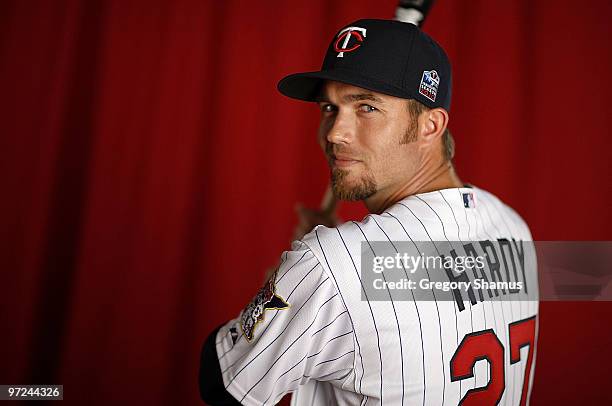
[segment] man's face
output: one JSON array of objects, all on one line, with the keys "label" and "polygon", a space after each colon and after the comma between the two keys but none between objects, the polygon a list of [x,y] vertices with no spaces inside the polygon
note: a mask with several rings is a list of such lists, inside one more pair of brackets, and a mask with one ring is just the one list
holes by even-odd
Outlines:
[{"label": "man's face", "polygon": [[411,179],[417,172],[421,162],[421,155],[416,140],[417,124],[408,111],[407,100],[386,95],[338,82],[328,81],[324,86],[320,100],[321,118],[319,129],[319,142],[327,158],[330,166],[334,193],[338,199],[349,200],[364,200],[381,191],[400,186]]}]

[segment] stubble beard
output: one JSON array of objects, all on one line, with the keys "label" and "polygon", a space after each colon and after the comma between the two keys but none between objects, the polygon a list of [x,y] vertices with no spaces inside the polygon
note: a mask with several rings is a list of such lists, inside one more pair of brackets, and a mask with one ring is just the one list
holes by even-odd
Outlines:
[{"label": "stubble beard", "polygon": [[337,168],[333,168],[331,174],[332,188],[335,196],[338,200],[357,201],[365,200],[375,194],[377,190],[377,186],[373,177],[369,173],[360,179],[356,185],[351,185],[347,184],[347,177],[349,176],[349,172],[345,170]]},{"label": "stubble beard", "polygon": [[[349,171],[337,168],[333,168],[331,172],[331,178],[332,188],[334,195],[338,200],[357,201],[365,200],[375,194],[378,190],[378,186],[372,174],[367,173],[359,180],[357,185],[349,185],[346,178],[349,176]],[[415,141],[417,137],[417,127],[418,125],[416,121],[411,122],[400,140],[399,145],[408,144]],[[328,155],[331,153],[331,146],[329,146]]]}]

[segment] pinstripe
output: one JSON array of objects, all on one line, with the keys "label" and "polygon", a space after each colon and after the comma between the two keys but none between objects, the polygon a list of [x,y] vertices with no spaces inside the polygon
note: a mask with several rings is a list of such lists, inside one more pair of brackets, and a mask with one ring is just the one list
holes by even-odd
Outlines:
[{"label": "pinstripe", "polygon": [[[494,222],[488,209],[488,205],[486,203],[487,197],[485,194],[481,194],[480,202],[482,203],[482,207],[484,208],[487,215],[489,219],[489,224],[492,224],[496,231],[499,238],[503,237],[503,233],[498,229]],[[501,296],[495,298],[497,303],[498,303],[501,310],[502,318],[502,330],[506,334],[505,330],[508,323],[507,324],[503,303],[504,303]],[[506,391],[503,397],[504,401],[504,405],[508,405],[508,397]]]},{"label": "pinstripe", "polygon": [[[334,380],[334,381],[338,381],[346,379],[353,371],[354,370],[349,370],[348,372],[343,375],[335,379]],[[326,378],[332,375],[333,373],[323,377]]]},{"label": "pinstripe", "polygon": [[345,310],[336,316],[331,322],[326,325],[322,327],[310,336],[312,337],[324,329],[332,324],[341,316],[348,313],[349,312]]},{"label": "pinstripe", "polygon": [[[295,364],[278,376],[278,377],[272,387],[272,389],[268,396],[264,402],[264,404],[267,403],[270,398],[274,392],[276,385],[281,378],[291,371],[297,366],[302,363],[305,359],[310,358],[318,354],[319,353],[303,357]],[[318,353],[322,352],[325,347],[333,340],[352,333],[351,331],[344,334],[335,337],[328,341]],[[292,381],[293,382],[296,380],[300,379],[304,376],[300,374],[300,376]],[[348,371],[343,377],[346,377],[352,371]],[[321,379],[325,379],[324,375]],[[337,378],[340,379],[342,378]]]},{"label": "pinstripe", "polygon": [[[415,303],[420,329],[422,354],[423,368],[423,375],[424,379],[423,386],[423,404],[425,403],[426,391],[426,384],[425,379],[426,375],[425,370],[425,352],[423,342],[422,326],[420,316],[413,292],[413,300]],[[442,324],[437,299],[434,291],[432,289],[432,294],[433,296],[437,314],[440,340],[440,353],[443,366],[445,365],[443,349]],[[398,223],[412,243],[419,254],[421,253],[418,247],[402,223],[397,217],[390,213],[389,213]],[[423,223],[409,207],[401,203],[399,204],[404,207],[417,219],[430,239],[431,239],[427,230]],[[443,380],[443,390],[442,397],[444,402],[446,387],[446,380],[444,368],[442,368]],[[430,278],[429,271],[426,265],[425,269],[429,280]],[[457,326],[455,331],[458,331]],[[457,335],[457,341],[458,339],[458,333]]]},{"label": "pinstripe", "polygon": [[[448,238],[445,230],[444,223],[442,219],[438,214],[435,209],[424,200],[418,196],[415,197],[420,200],[432,210],[435,215],[438,219],[442,226],[442,229],[444,237],[447,241],[452,248],[452,244]],[[472,331],[473,331],[472,310],[472,305],[470,300],[467,300],[469,306],[470,314],[470,319]],[[440,254],[434,241],[432,239],[432,243],[438,252],[438,254]],[[453,212],[453,217],[456,219]]]},{"label": "pinstripe", "polygon": [[[314,318],[314,319],[308,327],[290,344],[286,348],[275,360],[268,368],[268,369],[264,374],[244,395],[241,401],[258,385],[271,370],[282,357],[293,345],[299,341],[299,340],[314,324],[320,312],[327,303],[332,299],[337,296],[337,293],[331,297],[324,302],[319,308]],[[319,284],[317,288],[306,302],[296,312],[294,316],[295,317],[320,286],[321,286],[330,278],[327,278]],[[247,363],[236,375],[233,379],[237,378],[235,377],[248,365]],[[284,332],[286,327],[277,338],[281,337]],[[260,354],[268,348],[266,347]]]},{"label": "pinstripe", "polygon": [[[479,217],[474,216],[476,220],[476,226],[477,224],[478,226],[478,221],[477,220],[480,219],[480,223],[484,234],[488,237],[489,240],[494,240],[496,239],[490,236],[492,235],[489,234],[484,226],[484,220],[482,217],[481,210],[480,212],[479,210],[474,212],[479,215],[477,216]],[[495,329],[497,325],[497,321],[496,319],[494,302],[499,298],[494,297],[490,297],[488,301],[490,305],[491,312],[493,316],[494,327]],[[487,367],[487,381],[488,383],[489,375],[489,370]],[[467,209],[466,211],[466,217],[467,215]]]},{"label": "pinstripe", "polygon": [[353,266],[356,275],[359,281],[368,305],[377,337],[377,344],[379,356],[380,368],[380,394],[381,404],[383,401],[383,367],[382,354],[380,346],[380,337],[371,305],[362,281],[358,273],[357,267],[352,256],[340,231],[337,227],[336,229],[340,237]]},{"label": "pinstripe", "polygon": [[[308,275],[316,268],[321,265],[317,262],[315,266],[308,271],[306,273],[302,279],[297,283],[289,294],[288,293],[287,300],[289,300],[292,295]],[[245,335],[241,334],[234,345],[228,350],[223,353],[219,358],[219,360],[226,356],[241,339]],[[262,336],[266,332],[277,316],[278,312],[275,312],[270,321],[265,327],[262,333]],[[246,355],[246,352],[236,360],[223,371],[224,374],[228,369],[232,367]]]},{"label": "pinstripe", "polygon": [[[315,228],[315,235],[324,257],[325,262],[330,270],[331,277],[333,278],[337,287],[337,282],[334,274],[331,270],[328,260],[319,238],[318,232]],[[362,369],[362,373],[361,378],[363,378],[363,374],[365,373],[364,368],[360,345],[356,334],[354,334],[355,341],[356,341],[361,362]],[[345,308],[348,311],[348,308],[341,292],[338,290],[341,299]],[[347,312],[353,331],[355,331],[355,329],[352,318],[349,312]],[[361,391],[361,381],[360,379],[359,391]],[[354,390],[357,390],[356,386]]]},{"label": "pinstripe", "polygon": [[[444,201],[449,207],[451,211],[452,215],[453,218],[457,226],[457,236],[459,241],[462,242],[462,241],[459,234],[460,227],[454,212],[451,205],[448,202],[444,196],[439,190],[438,192],[442,197]],[[470,308],[470,316],[471,332],[475,331],[474,330],[473,321],[472,306],[471,301],[467,300]],[[428,205],[434,212],[440,221],[442,223],[443,223],[442,219],[440,217],[430,205],[428,203]],[[447,237],[445,232],[444,235],[448,242],[450,243],[449,239]]]},{"label": "pinstripe", "polygon": [[[508,235],[512,235],[514,234],[508,225],[508,224],[498,208],[496,203],[494,200],[491,202],[493,208],[497,213],[499,217],[501,217],[504,224],[506,228]],[[513,388],[512,393],[512,404],[514,404],[514,394],[516,393],[517,373],[520,370],[515,366],[513,369],[512,380],[512,384]],[[522,306],[522,302],[519,298],[518,305],[519,303],[519,315],[518,319],[522,319],[523,317]],[[517,320],[513,317],[512,313],[512,309],[514,301],[509,302],[511,311],[511,315],[513,320]],[[516,365],[523,364],[522,360],[521,363]],[[513,266],[517,266],[514,263]]]},{"label": "pinstripe", "polygon": [[[492,219],[488,210],[487,206],[485,202],[486,198],[481,198],[480,200],[485,211],[489,219],[489,224],[492,224],[496,231],[498,236],[501,237],[502,235]],[[502,316],[502,327],[506,325],[507,325],[505,314],[501,297],[494,297],[496,298],[496,302],[500,305]]]},{"label": "pinstripe", "polygon": [[320,362],[315,365],[316,366],[333,361],[337,360],[349,354],[354,353],[354,350],[349,351],[335,358],[323,361]]},{"label": "pinstripe", "polygon": [[[438,191],[442,198],[449,208],[451,210],[452,216],[457,226],[457,237],[460,242],[463,242],[460,236],[460,226],[456,216],[452,207],[447,200],[442,192]],[[470,300],[468,300],[468,303],[470,307],[470,317],[471,331],[469,332],[473,333],[474,331],[473,319],[472,310],[472,305]],[[474,384],[473,388],[476,388],[477,383],[476,382],[476,378],[474,378]],[[486,324],[486,318],[485,320],[485,326]],[[442,221],[439,216],[440,221]],[[483,306],[483,310],[484,312],[484,308]]]},{"label": "pinstripe", "polygon": [[[402,383],[405,382],[404,377],[404,360],[403,353],[402,336],[396,309],[395,304],[387,286],[387,290],[394,314],[396,324],[398,333],[399,345],[400,350],[401,368],[401,379]],[[357,223],[353,222],[359,229],[364,238],[369,246],[371,251],[376,255],[369,241],[362,228]],[[402,385],[402,406],[404,402],[404,385]],[[371,217],[380,229],[384,232],[380,226],[373,217]],[[383,272],[381,273],[382,278],[386,283],[386,279]]]},{"label": "pinstripe", "polygon": [[354,332],[350,331],[337,336],[336,336],[332,338],[323,345],[321,349],[317,352],[313,354],[307,356],[307,358],[311,358],[315,356],[320,354],[327,346],[329,343],[337,339],[353,333]]},{"label": "pinstripe", "polygon": [[311,250],[306,250],[302,255],[298,261],[297,261],[283,273],[275,283],[278,284],[284,277],[284,276],[288,274],[290,270],[298,264],[300,263],[307,253],[310,253],[313,258],[314,256],[314,255]]},{"label": "pinstripe", "polygon": [[[273,385],[271,390],[268,396],[264,401],[263,404],[265,405],[273,394],[274,392],[275,387],[282,377],[288,373],[301,363],[306,359],[306,355],[300,359],[300,360],[287,370],[280,374]],[[300,376],[292,381],[291,382],[291,383],[302,378],[302,377],[301,373]]]},{"label": "pinstripe", "polygon": [[[468,241],[471,241],[470,230],[470,223],[468,219],[467,212],[467,210],[464,205],[463,207],[466,223],[468,226],[468,231],[467,233],[468,237]],[[483,308],[482,306],[483,312],[485,330],[488,326],[487,324],[486,313],[486,307],[483,303]],[[489,378],[489,369],[488,366],[485,370],[486,374],[486,381],[488,384]],[[456,189],[461,199],[463,199],[463,195],[460,189]],[[484,295],[483,293],[483,297],[484,299]]]},{"label": "pinstripe", "polygon": [[[505,256],[502,251],[502,258],[504,267],[507,273],[508,275],[510,271],[507,260]],[[513,309],[512,303],[514,302],[508,302],[510,305],[510,316],[514,321],[514,313],[512,307]],[[502,249],[501,246],[501,241],[508,241],[509,243],[509,239],[503,238],[498,240],[500,243],[500,253]],[[508,295],[510,295],[510,291],[508,288]],[[512,250],[511,246],[509,250]],[[512,251],[510,255],[513,255]],[[517,264],[513,264],[514,267]]]},{"label": "pinstripe", "polygon": [[505,216],[501,214],[497,206],[495,199],[490,199],[485,193],[486,199],[490,200],[491,205],[501,219],[505,226],[507,231],[508,231],[509,235],[510,235],[514,234],[512,233],[508,224],[505,219]]},{"label": "pinstripe", "polygon": [[480,200],[482,203],[482,207],[484,208],[488,218],[489,218],[489,224],[491,224],[495,230],[498,236],[502,236],[502,234],[498,228],[497,227],[496,222],[494,222],[491,216],[486,204],[483,202],[487,199],[483,196],[481,196]]},{"label": "pinstripe", "polygon": [[458,222],[453,209],[452,207],[447,200],[442,192],[438,191],[438,192],[444,201],[451,211],[452,215],[453,218],[457,226],[457,235],[458,241],[462,242],[462,240],[460,236],[460,227],[459,222]]},{"label": "pinstripe", "polygon": [[320,283],[314,290],[309,297],[295,313],[289,321],[285,327],[273,340],[258,353],[247,363],[239,370],[238,370],[234,376],[226,386],[227,387],[238,375],[260,355],[268,348],[279,338],[280,338],[285,331],[291,323],[295,318],[299,312],[304,306],[313,296],[320,286],[321,286],[330,278],[327,278]]},{"label": "pinstripe", "polygon": [[[481,199],[482,205],[484,207],[488,217],[491,224],[495,224],[489,212],[488,207],[487,201],[488,197],[485,194]],[[504,327],[507,324],[504,310],[503,305],[504,302],[501,297],[498,297],[498,302],[500,302],[501,309],[502,311],[503,323]],[[500,230],[495,226],[497,232],[499,236],[497,239],[497,241],[504,237],[504,234],[500,232]],[[511,318],[514,319],[512,312],[512,306],[510,306],[511,314]],[[510,231],[506,225],[507,232],[510,233],[505,235],[511,235],[511,234]],[[499,211],[498,214],[499,215]]]},{"label": "pinstripe", "polygon": [[[420,223],[438,254],[439,255],[441,254],[437,247],[435,243],[424,224],[418,216],[406,205],[399,203],[403,206],[410,211],[410,212]],[[459,344],[458,324],[457,315],[457,306],[454,302],[453,307],[455,315],[455,325],[457,345]],[[425,267],[426,271],[427,271],[428,279],[430,279],[429,273],[427,267]],[[442,225],[444,234],[446,238],[446,236],[443,224]],[[461,392],[461,381],[459,381],[460,390]],[[434,295],[435,300],[435,292],[431,291]],[[435,215],[437,215],[434,210]],[[402,227],[406,231],[404,227]],[[438,323],[441,324],[441,322]],[[415,246],[416,248],[416,243]],[[437,305],[437,300],[436,303]]]}]

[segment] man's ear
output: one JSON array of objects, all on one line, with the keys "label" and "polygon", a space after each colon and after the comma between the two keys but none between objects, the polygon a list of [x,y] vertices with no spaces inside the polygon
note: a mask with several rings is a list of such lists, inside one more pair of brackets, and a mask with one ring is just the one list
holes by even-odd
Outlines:
[{"label": "man's ear", "polygon": [[449,118],[447,111],[442,108],[435,108],[423,112],[418,118],[419,128],[418,126],[419,136],[425,143],[430,144],[440,138],[447,126]]}]

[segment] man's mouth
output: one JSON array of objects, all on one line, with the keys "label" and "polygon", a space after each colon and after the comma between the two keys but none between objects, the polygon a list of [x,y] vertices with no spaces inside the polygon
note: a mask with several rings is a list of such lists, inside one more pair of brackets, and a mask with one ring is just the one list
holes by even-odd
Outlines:
[{"label": "man's mouth", "polygon": [[330,156],[330,164],[332,167],[343,168],[349,167],[358,163],[361,162],[361,161],[349,156],[337,154],[335,154]]}]

